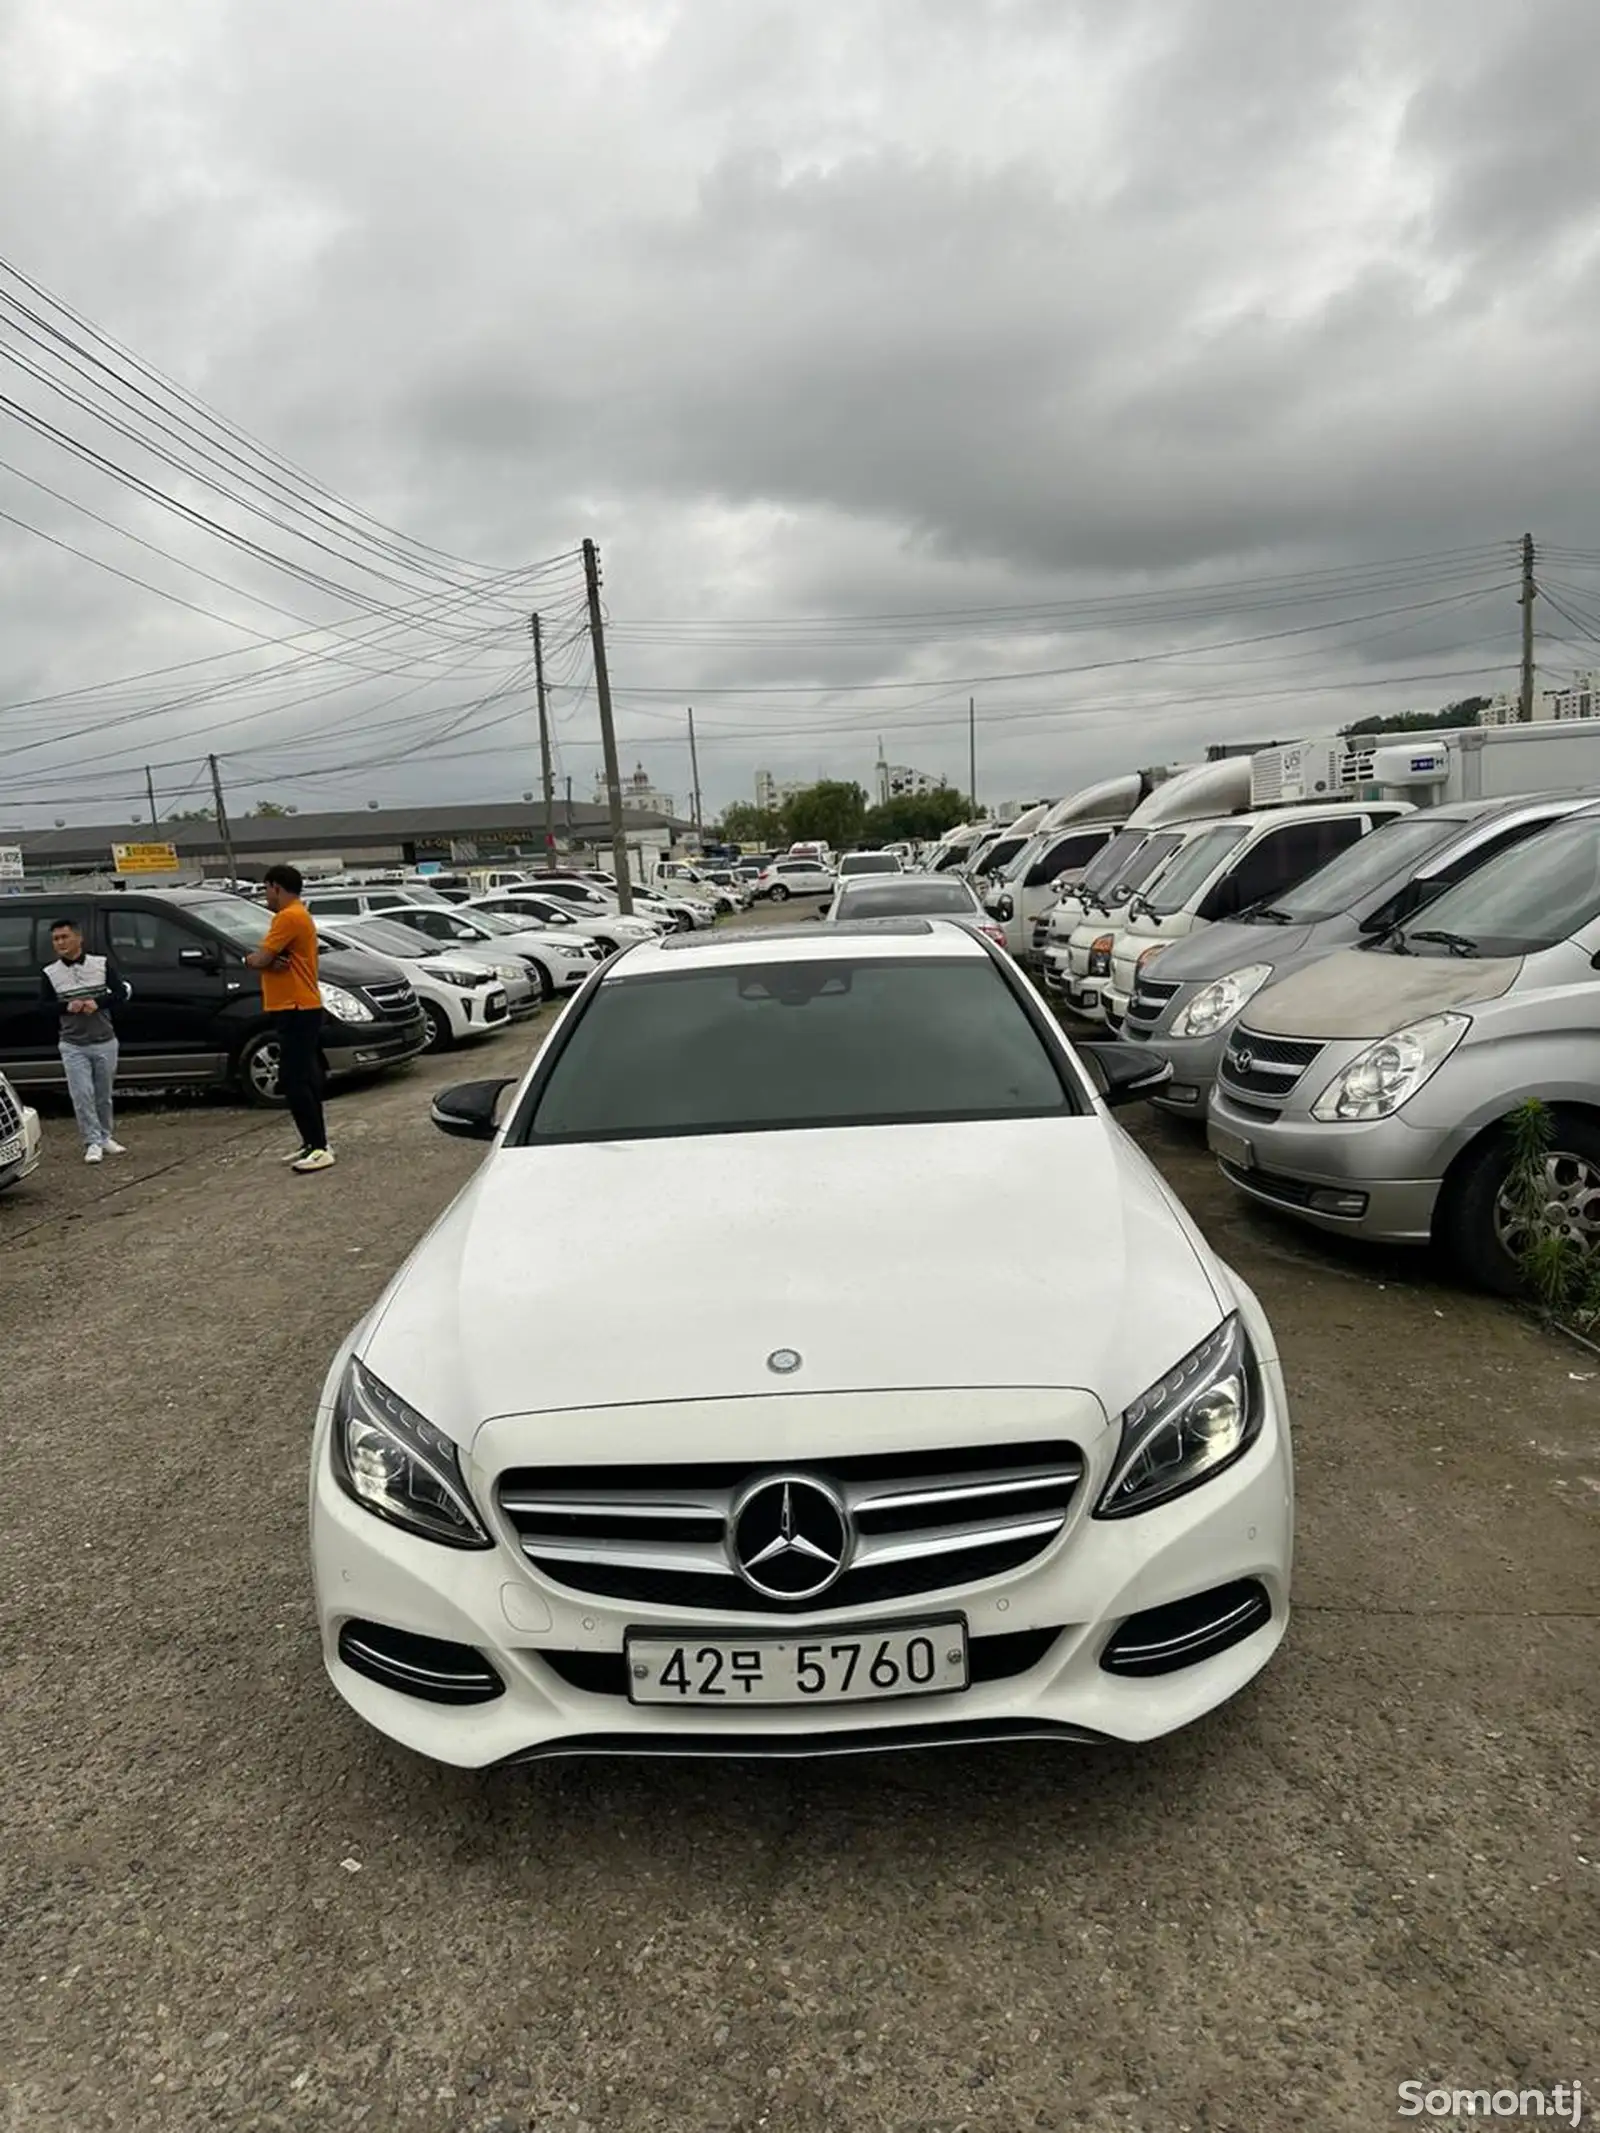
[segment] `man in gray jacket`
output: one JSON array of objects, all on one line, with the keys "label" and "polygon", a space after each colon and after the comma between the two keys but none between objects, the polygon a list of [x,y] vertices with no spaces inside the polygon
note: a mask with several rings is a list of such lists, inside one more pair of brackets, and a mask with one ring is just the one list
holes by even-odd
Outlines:
[{"label": "man in gray jacket", "polygon": [[87,954],[77,925],[62,919],[51,927],[51,942],[57,958],[41,974],[41,995],[44,1006],[59,1015],[59,1048],[77,1123],[85,1145],[85,1161],[98,1165],[106,1153],[120,1154],[126,1151],[113,1136],[113,1093],[119,1047],[109,1009],[130,999],[132,991],[109,956]]}]

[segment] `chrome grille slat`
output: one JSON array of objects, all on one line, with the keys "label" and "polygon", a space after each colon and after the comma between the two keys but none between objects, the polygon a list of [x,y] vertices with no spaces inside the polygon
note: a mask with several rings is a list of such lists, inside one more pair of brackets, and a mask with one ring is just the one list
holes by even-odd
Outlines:
[{"label": "chrome grille slat", "polygon": [[[557,1585],[632,1602],[748,1615],[835,1612],[903,1596],[949,1590],[1004,1573],[1032,1560],[1061,1533],[1085,1469],[1082,1454],[1073,1444],[1050,1441],[911,1452],[748,1462],[505,1471],[498,1479],[497,1502],[530,1566]],[[755,1590],[738,1572],[727,1541],[734,1515],[752,1485],[780,1474],[821,1481],[844,1507],[853,1540],[844,1570],[825,1592],[809,1602]]]},{"label": "chrome grille slat", "polygon": [[1264,1106],[1282,1106],[1326,1046],[1323,1041],[1276,1038],[1260,1035],[1246,1029],[1236,1029],[1225,1051],[1217,1074],[1222,1087]]}]

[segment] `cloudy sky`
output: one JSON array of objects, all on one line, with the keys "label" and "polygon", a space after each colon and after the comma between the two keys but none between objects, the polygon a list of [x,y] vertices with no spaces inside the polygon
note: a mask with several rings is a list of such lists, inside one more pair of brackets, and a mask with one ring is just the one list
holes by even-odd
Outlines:
[{"label": "cloudy sky", "polygon": [[685,707],[694,705],[707,807],[749,796],[754,769],[870,778],[878,752],[966,783],[968,695],[976,698],[982,799],[1054,794],[1126,767],[1193,758],[1209,741],[1298,734],[1515,683],[1517,537],[1540,541],[1542,685],[1600,658],[1600,81],[1592,0],[1119,0],[205,0],[0,0],[0,443],[0,824],[132,819],[150,761],[163,805],[181,805],[214,747],[238,804],[505,798],[539,779],[526,616],[544,614],[561,778],[589,798],[600,753],[576,547],[600,544],[622,749],[682,804],[688,789]]}]

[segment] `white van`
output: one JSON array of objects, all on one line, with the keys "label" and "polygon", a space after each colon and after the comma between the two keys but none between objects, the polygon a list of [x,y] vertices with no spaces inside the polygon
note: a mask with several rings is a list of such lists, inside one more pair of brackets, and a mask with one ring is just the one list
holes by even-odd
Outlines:
[{"label": "white van", "polygon": [[1138,971],[1175,940],[1217,920],[1232,919],[1283,894],[1381,824],[1415,811],[1404,801],[1364,804],[1347,801],[1252,810],[1203,825],[1132,900],[1111,949],[1108,983],[1102,999],[1104,1019],[1113,1030],[1121,1028]]},{"label": "white van", "polygon": [[1020,960],[1038,962],[1044,945],[1044,922],[1059,895],[1079,879],[1132,812],[1152,791],[1150,780],[1144,773],[1130,773],[1094,784],[1064,798],[1048,810],[1035,832],[1002,869],[995,869],[985,901],[989,914],[1003,929],[1009,951]]}]

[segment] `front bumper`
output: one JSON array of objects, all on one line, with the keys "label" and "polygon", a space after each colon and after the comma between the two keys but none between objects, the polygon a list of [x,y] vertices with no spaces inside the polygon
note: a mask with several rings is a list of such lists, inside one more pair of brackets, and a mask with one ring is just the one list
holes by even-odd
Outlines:
[{"label": "front bumper", "polygon": [[1204,1038],[1176,1038],[1165,1034],[1147,1035],[1136,1021],[1128,1021],[1124,1033],[1127,1039],[1147,1047],[1153,1055],[1166,1061],[1172,1068],[1172,1080],[1150,1101],[1170,1114],[1205,1120],[1208,1102],[1231,1031],[1231,1024]]},{"label": "front bumper", "polygon": [[22,1148],[20,1158],[8,1162],[0,1168],[0,1190],[18,1184],[36,1171],[42,1158],[42,1129],[37,1111],[24,1105],[21,1109],[21,1134]]},{"label": "front bumper", "polygon": [[[493,1515],[494,1548],[472,1552],[441,1548],[382,1521],[351,1501],[334,1480],[328,1454],[331,1384],[315,1430],[311,1507],[313,1573],[326,1669],[339,1694],[371,1725],[421,1754],[465,1768],[565,1753],[818,1756],[1002,1738],[1141,1742],[1193,1721],[1240,1690],[1271,1658],[1287,1629],[1294,1492],[1284,1389],[1276,1361],[1262,1360],[1263,1431],[1238,1464],[1173,1502],[1131,1519],[1101,1521],[1090,1515],[1115,1453],[1117,1433],[1102,1426],[1063,1530],[1034,1561],[1004,1576],[875,1606],[784,1615],[646,1606],[568,1589],[535,1572]],[[694,1639],[791,1631],[808,1641],[958,1615],[967,1623],[973,1685],[948,1694],[806,1707],[761,1705],[716,1710],[631,1704],[622,1657],[626,1632],[643,1629]],[[365,1634],[371,1624],[439,1643],[415,1649],[464,1655],[446,1666],[489,1668],[502,1686],[482,1700],[445,1702],[376,1680],[346,1662],[340,1636]],[[1258,1612],[1238,1641],[1143,1677],[1102,1664],[1113,1638],[1135,1646],[1172,1619],[1152,1612],[1247,1589]],[[531,1445],[550,1458],[551,1417],[483,1430],[500,1440],[492,1473],[469,1470],[480,1513],[492,1499],[492,1479]],[[1251,1330],[1269,1340],[1252,1304]]]},{"label": "front bumper", "polygon": [[1229,1182],[1251,1199],[1326,1231],[1382,1243],[1425,1244],[1431,1240],[1434,1214],[1445,1169],[1443,1136],[1410,1127],[1402,1118],[1343,1124],[1270,1117],[1231,1100],[1220,1086],[1213,1089],[1207,1120],[1208,1142]]},{"label": "front bumper", "polygon": [[404,1021],[363,1025],[339,1023],[331,1016],[325,1014],[323,1051],[326,1070],[330,1077],[354,1075],[402,1063],[425,1051],[428,1039],[428,1025],[419,1007],[414,1017]]}]

